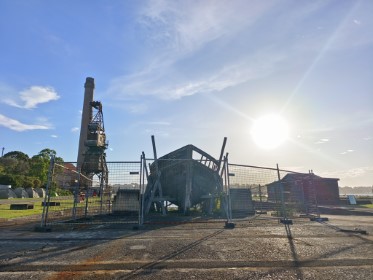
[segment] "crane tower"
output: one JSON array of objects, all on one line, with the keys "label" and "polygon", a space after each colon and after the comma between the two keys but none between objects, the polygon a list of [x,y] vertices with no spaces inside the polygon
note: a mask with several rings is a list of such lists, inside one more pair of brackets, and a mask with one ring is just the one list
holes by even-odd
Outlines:
[{"label": "crane tower", "polygon": [[93,101],[94,79],[92,78],[87,78],[85,85],[85,93],[83,106],[81,130],[79,144],[78,159],[77,166],[83,176],[80,181],[81,187],[86,189],[92,185],[92,179],[95,174],[100,178],[100,187],[101,193],[104,190],[108,183],[108,170],[106,160],[106,155],[105,151],[108,146],[106,139],[102,106],[101,101]]}]

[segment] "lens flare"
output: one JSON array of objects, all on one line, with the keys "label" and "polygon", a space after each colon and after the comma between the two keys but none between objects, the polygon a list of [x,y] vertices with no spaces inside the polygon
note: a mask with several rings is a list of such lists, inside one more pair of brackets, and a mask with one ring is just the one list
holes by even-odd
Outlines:
[{"label": "lens flare", "polygon": [[251,137],[252,135],[253,140],[257,146],[263,149],[274,149],[278,147],[282,144],[288,139],[289,131],[289,127],[287,123],[281,116],[277,115],[265,115],[254,121],[253,125],[250,131]]}]

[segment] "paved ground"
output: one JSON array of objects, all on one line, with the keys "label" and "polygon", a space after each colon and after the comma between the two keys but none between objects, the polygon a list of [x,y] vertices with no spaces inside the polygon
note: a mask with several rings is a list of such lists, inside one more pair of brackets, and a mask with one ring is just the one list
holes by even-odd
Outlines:
[{"label": "paved ground", "polygon": [[278,223],[277,220],[262,216],[248,221],[238,221],[235,229],[224,229],[224,223],[220,222],[156,225],[147,225],[142,229],[137,231],[122,225],[112,226],[81,226],[74,229],[54,228],[52,232],[34,232],[31,225],[0,227],[0,279],[228,279],[373,279],[373,236],[352,232],[361,229],[373,235],[373,216],[328,216],[329,222],[312,222],[306,219],[295,219],[294,224],[289,227]]}]

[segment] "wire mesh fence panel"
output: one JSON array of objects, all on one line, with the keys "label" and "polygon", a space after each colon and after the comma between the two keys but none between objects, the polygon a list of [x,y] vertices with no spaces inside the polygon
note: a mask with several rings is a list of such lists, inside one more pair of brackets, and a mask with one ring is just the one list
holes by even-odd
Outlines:
[{"label": "wire mesh fence panel", "polygon": [[139,208],[140,184],[140,162],[107,162],[103,171],[96,174],[79,172],[75,162],[64,162],[62,163],[54,163],[52,175],[45,199],[42,203],[44,215],[43,214],[44,224],[49,224],[65,222],[74,223],[109,223],[138,222]]},{"label": "wire mesh fence panel", "polygon": [[127,223],[125,222],[134,223],[138,223],[139,219],[141,198],[141,181],[140,183],[141,175],[141,162],[134,161],[132,162],[108,162],[109,176],[109,185],[111,192],[112,209],[111,210],[112,217],[116,222]]},{"label": "wire mesh fence panel", "polygon": [[297,201],[289,200],[291,192],[283,180],[288,174],[292,174],[295,172],[283,170],[276,168],[262,167],[245,165],[229,164],[229,181],[231,208],[233,218],[243,218],[255,213],[262,214],[269,212],[272,216],[286,218],[293,216],[298,209]]},{"label": "wire mesh fence panel", "polygon": [[[288,173],[282,180],[283,185],[285,190],[285,201],[297,212],[309,216],[319,216],[318,203],[318,194],[320,194],[320,190],[323,190],[318,183],[318,177],[311,173]],[[325,195],[322,196],[325,197]]]},{"label": "wire mesh fence panel", "polygon": [[63,223],[140,223],[180,220],[193,220],[197,216],[206,219],[236,219],[249,218],[256,214],[269,214],[279,218],[286,218],[291,217],[298,213],[312,213],[317,211],[317,195],[314,186],[315,178],[312,174],[305,174],[274,168],[232,164],[225,159],[221,165],[207,158],[163,158],[156,160],[146,159],[144,154],[140,161],[106,162],[102,169],[98,168],[96,173],[85,173],[78,170],[76,162],[54,162],[45,198],[42,204],[43,208],[42,223],[46,224]]}]

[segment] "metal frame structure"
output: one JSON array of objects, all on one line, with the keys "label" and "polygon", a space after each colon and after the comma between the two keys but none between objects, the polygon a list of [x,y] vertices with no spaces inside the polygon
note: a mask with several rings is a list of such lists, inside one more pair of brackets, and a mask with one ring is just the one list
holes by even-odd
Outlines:
[{"label": "metal frame structure", "polygon": [[97,101],[91,101],[90,105],[92,108],[92,116],[88,125],[86,140],[84,144],[86,148],[80,169],[79,188],[75,191],[76,201],[81,190],[84,190],[87,204],[86,209],[88,206],[89,197],[93,195],[88,191],[89,187],[92,187],[92,180],[94,176],[98,176],[100,184],[99,191],[101,200],[103,201],[104,193],[107,189],[108,183],[108,170],[105,151],[108,146],[106,139],[102,106],[101,102]]},{"label": "metal frame structure", "polygon": [[[149,213],[151,207],[157,206],[161,211],[164,216],[167,211],[167,203],[169,202],[178,206],[184,214],[188,213],[190,208],[203,201],[210,200],[210,206],[212,200],[219,196],[223,190],[222,180],[219,174],[226,141],[226,137],[224,140],[219,160],[217,160],[207,153],[192,145],[187,145],[160,158],[157,155],[154,137],[152,135],[152,142],[154,157],[154,161],[149,167],[148,172],[145,155],[142,156],[144,170],[143,171],[147,178],[147,184],[143,191],[144,211],[145,215]],[[198,159],[194,158],[197,154],[200,158]]]},{"label": "metal frame structure", "polygon": [[[92,179],[70,167],[76,163],[56,163],[51,159],[48,181],[41,220],[41,227],[54,224],[67,223],[89,223],[102,224],[121,223],[141,225],[148,223],[168,223],[172,221],[185,221],[197,219],[218,220],[225,220],[227,228],[233,228],[235,222],[245,219],[250,219],[256,216],[254,210],[251,214],[247,212],[249,205],[245,202],[249,192],[237,192],[233,195],[232,190],[241,190],[258,188],[261,196],[260,211],[267,210],[271,212],[264,216],[270,219],[275,218],[286,224],[291,224],[294,212],[294,204],[284,199],[285,192],[280,179],[291,171],[285,171],[278,168],[257,167],[228,163],[228,153],[223,158],[218,178],[219,192],[215,194],[211,194],[204,197],[208,207],[193,208],[190,215],[186,215],[181,211],[177,212],[167,207],[172,203],[163,189],[162,197],[158,191],[163,185],[160,181],[152,200],[147,199],[145,194],[148,186],[156,184],[149,181],[148,163],[155,159],[146,159],[144,152],[139,161],[127,162],[107,162],[111,175],[107,190],[102,196],[88,197],[76,192],[80,186],[78,182],[76,185],[57,179],[64,170],[69,173],[73,171],[77,179],[88,181]],[[276,201],[262,201],[262,195],[267,186],[276,183]],[[54,197],[50,187],[56,184],[60,187],[73,191],[75,190],[74,195]],[[160,204],[158,212],[151,211],[145,212],[149,201],[153,202],[164,203],[164,212]],[[95,176],[92,186],[87,186],[86,193],[92,192],[99,182]],[[193,158],[194,163],[199,162]],[[66,182],[64,187],[61,182]],[[214,206],[214,212],[210,207]],[[258,206],[259,201],[255,201]]]}]

